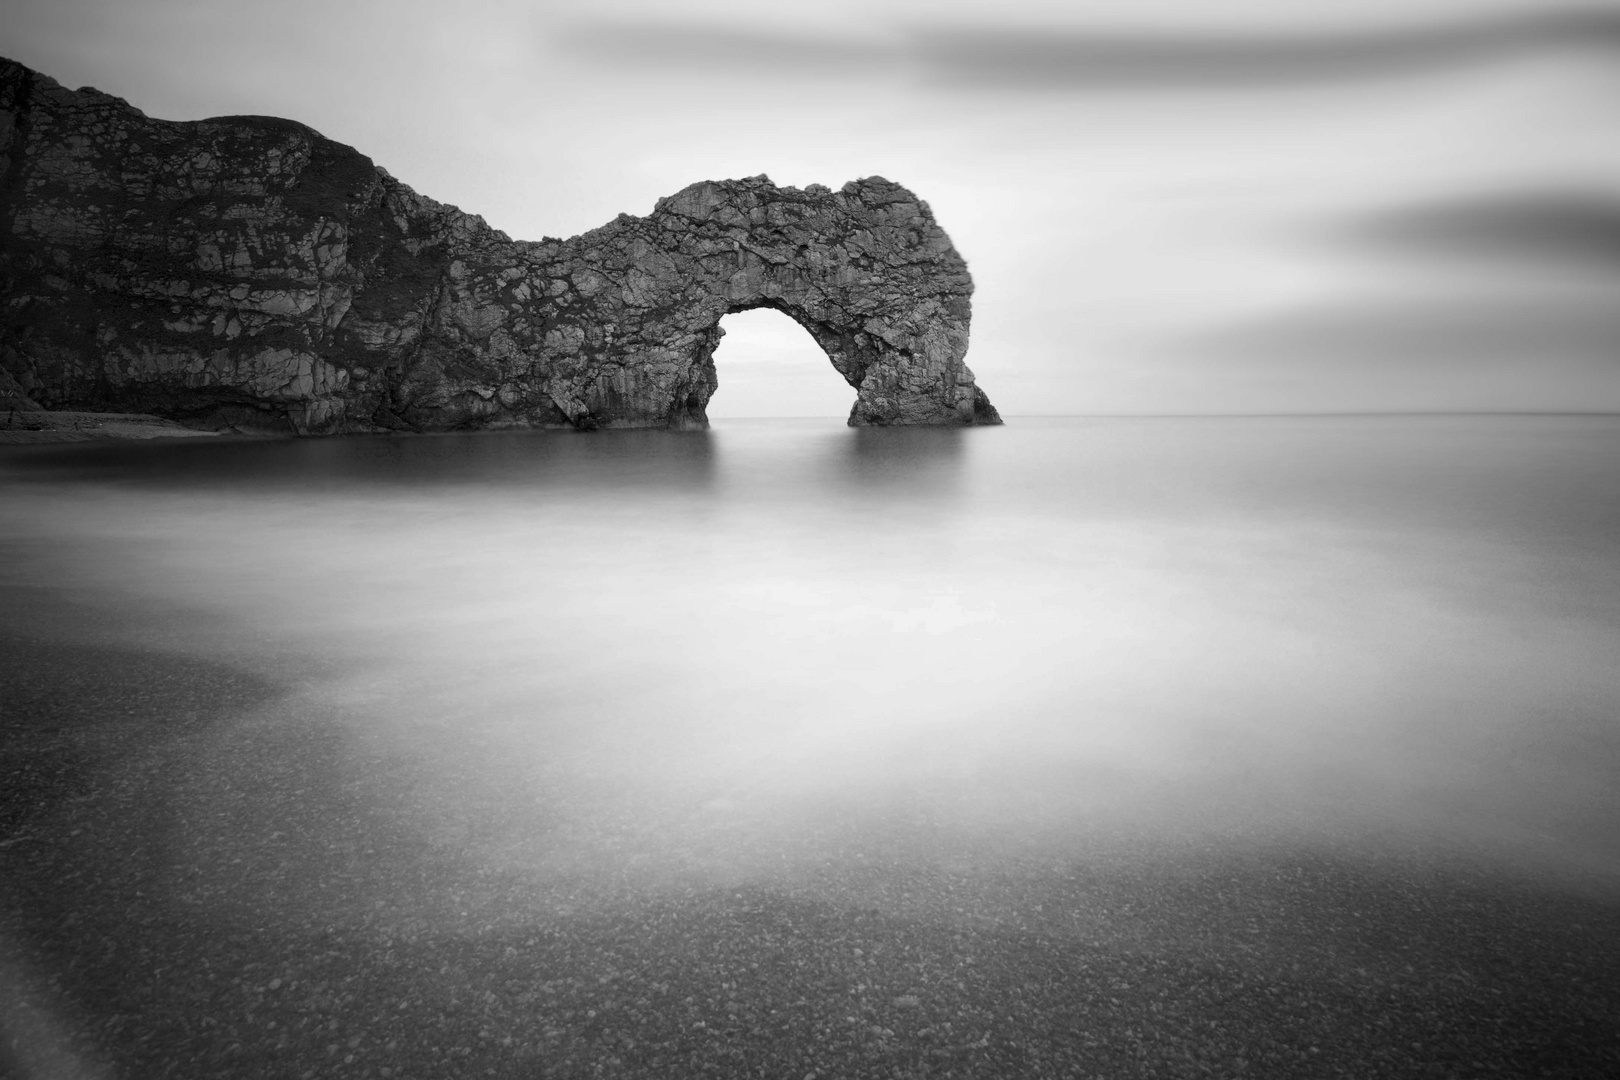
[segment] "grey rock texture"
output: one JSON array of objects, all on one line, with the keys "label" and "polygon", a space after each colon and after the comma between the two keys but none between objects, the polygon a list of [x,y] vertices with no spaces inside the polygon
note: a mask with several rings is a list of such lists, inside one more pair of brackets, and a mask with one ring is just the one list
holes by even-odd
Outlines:
[{"label": "grey rock texture", "polygon": [[121,100],[88,88],[71,91],[15,62],[0,60],[0,367],[31,400],[47,408],[139,411],[216,427],[288,429],[299,433],[533,427],[703,427],[716,378],[712,357],[725,313],[765,306],[782,310],[807,329],[858,394],[850,424],[968,424],[1001,422],[966,365],[972,284],[965,265],[924,204],[902,186],[874,177],[829,188],[778,188],[765,177],[698,183],[660,201],[648,217],[626,216],[568,240],[514,241],[476,217],[420,196],[356,151],[293,121],[243,116],[188,122],[154,121]]}]

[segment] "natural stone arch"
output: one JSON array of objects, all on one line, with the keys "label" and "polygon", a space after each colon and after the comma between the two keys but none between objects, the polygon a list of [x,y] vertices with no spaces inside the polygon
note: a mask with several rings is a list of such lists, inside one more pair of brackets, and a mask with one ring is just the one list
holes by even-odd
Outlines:
[{"label": "natural stone arch", "polygon": [[4,286],[0,364],[33,399],[49,407],[126,408],[238,426],[283,425],[303,433],[562,426],[701,427],[717,380],[712,359],[725,313],[773,306],[804,326],[857,394],[850,424],[972,424],[1000,422],[966,365],[972,284],[964,264],[924,203],[904,188],[875,176],[831,189],[777,187],[766,178],[698,183],[660,201],[648,217],[626,216],[569,240],[515,241],[470,215],[418,195],[357,152],[294,122],[264,117],[231,117],[184,123],[155,120],[95,90],[70,91],[20,65],[0,59],[0,131],[10,132],[0,190],[0,281]]},{"label": "natural stone arch", "polygon": [[671,242],[689,284],[677,293],[692,302],[691,319],[698,333],[693,359],[694,385],[704,381],[713,393],[712,353],[719,336],[710,334],[724,314],[764,307],[780,311],[804,328],[858,395],[850,419],[855,424],[992,422],[997,418],[965,365],[972,284],[965,265],[924,204],[904,188],[877,177],[851,183],[836,193],[815,184],[804,190],[777,188],[764,176],[741,181],[699,183],[659,202],[647,223]]},{"label": "natural stone arch", "polygon": [[[702,426],[717,379],[712,359],[724,314],[764,307],[778,309],[806,329],[857,394],[851,424],[974,424],[1000,421],[962,360],[968,345],[971,284],[965,265],[923,203],[901,186],[876,177],[846,184],[842,190],[778,188],[763,176],[745,180],[698,183],[662,200],[645,219],[622,215],[613,223],[573,239],[528,246],[528,286],[545,297],[527,312],[546,328],[518,346],[549,374],[546,394],[574,426]],[[479,296],[495,292],[508,267],[491,264],[455,279],[454,301],[482,311]],[[476,328],[444,326],[441,347],[473,351],[465,360],[478,363]],[[444,367],[436,364],[431,383],[442,385]]]}]

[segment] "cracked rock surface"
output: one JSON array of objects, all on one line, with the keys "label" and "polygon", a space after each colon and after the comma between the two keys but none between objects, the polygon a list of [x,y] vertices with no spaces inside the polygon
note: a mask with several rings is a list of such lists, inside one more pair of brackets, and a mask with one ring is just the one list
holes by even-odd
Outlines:
[{"label": "cracked rock surface", "polygon": [[647,217],[626,216],[567,240],[514,241],[481,219],[419,195],[358,152],[291,120],[243,115],[180,123],[151,119],[123,101],[89,88],[73,91],[15,62],[0,59],[0,371],[44,408],[136,411],[221,428],[289,430],[301,433],[542,427],[703,427],[716,380],[712,358],[724,314],[759,307],[780,309],[805,327],[858,394],[850,424],[968,424],[1001,422],[963,361],[968,344],[972,284],[966,266],[924,202],[898,184],[873,176],[842,187],[778,188],[766,177],[698,183],[660,201]]}]

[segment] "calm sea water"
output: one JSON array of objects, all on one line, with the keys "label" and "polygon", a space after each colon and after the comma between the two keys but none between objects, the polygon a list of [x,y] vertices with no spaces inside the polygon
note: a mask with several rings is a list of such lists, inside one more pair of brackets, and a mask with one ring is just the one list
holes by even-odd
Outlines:
[{"label": "calm sea water", "polygon": [[[474,871],[457,894],[417,896],[424,913],[476,904],[479,877],[569,885],[570,896],[753,883],[883,900],[884,878],[860,867],[1009,870],[1109,848],[1283,842],[1458,853],[1516,871],[1620,882],[1620,418],[1609,417],[1409,417],[1017,420],[998,430],[849,430],[836,421],[727,421],[708,433],[606,432],[18,448],[0,457],[0,629],[46,640],[200,659],[265,679],[277,692],[208,725],[172,774],[190,807],[191,875],[242,876],[228,855],[246,834],[274,836],[282,800],[302,794],[287,731],[320,731],[319,768],[432,851],[450,851]],[[279,905],[318,902],[266,874],[258,886]],[[155,669],[144,695],[174,694]]]}]

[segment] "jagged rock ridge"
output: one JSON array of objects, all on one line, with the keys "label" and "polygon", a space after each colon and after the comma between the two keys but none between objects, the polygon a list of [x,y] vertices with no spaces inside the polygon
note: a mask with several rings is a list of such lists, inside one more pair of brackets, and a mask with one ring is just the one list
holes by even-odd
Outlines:
[{"label": "jagged rock ridge", "polygon": [[358,152],[295,122],[267,117],[225,117],[193,122],[154,121],[119,99],[88,88],[73,92],[13,61],[0,62],[0,286],[5,302],[0,365],[30,397],[48,408],[136,410],[223,426],[286,427],[301,433],[518,427],[701,427],[716,380],[712,358],[724,314],[765,305],[782,310],[806,328],[858,394],[850,424],[964,424],[1000,422],[966,365],[972,284],[965,265],[924,204],[903,187],[877,177],[829,188],[778,188],[767,177],[699,183],[660,201],[648,217],[626,216],[568,240],[514,241],[479,218],[416,194]]}]

